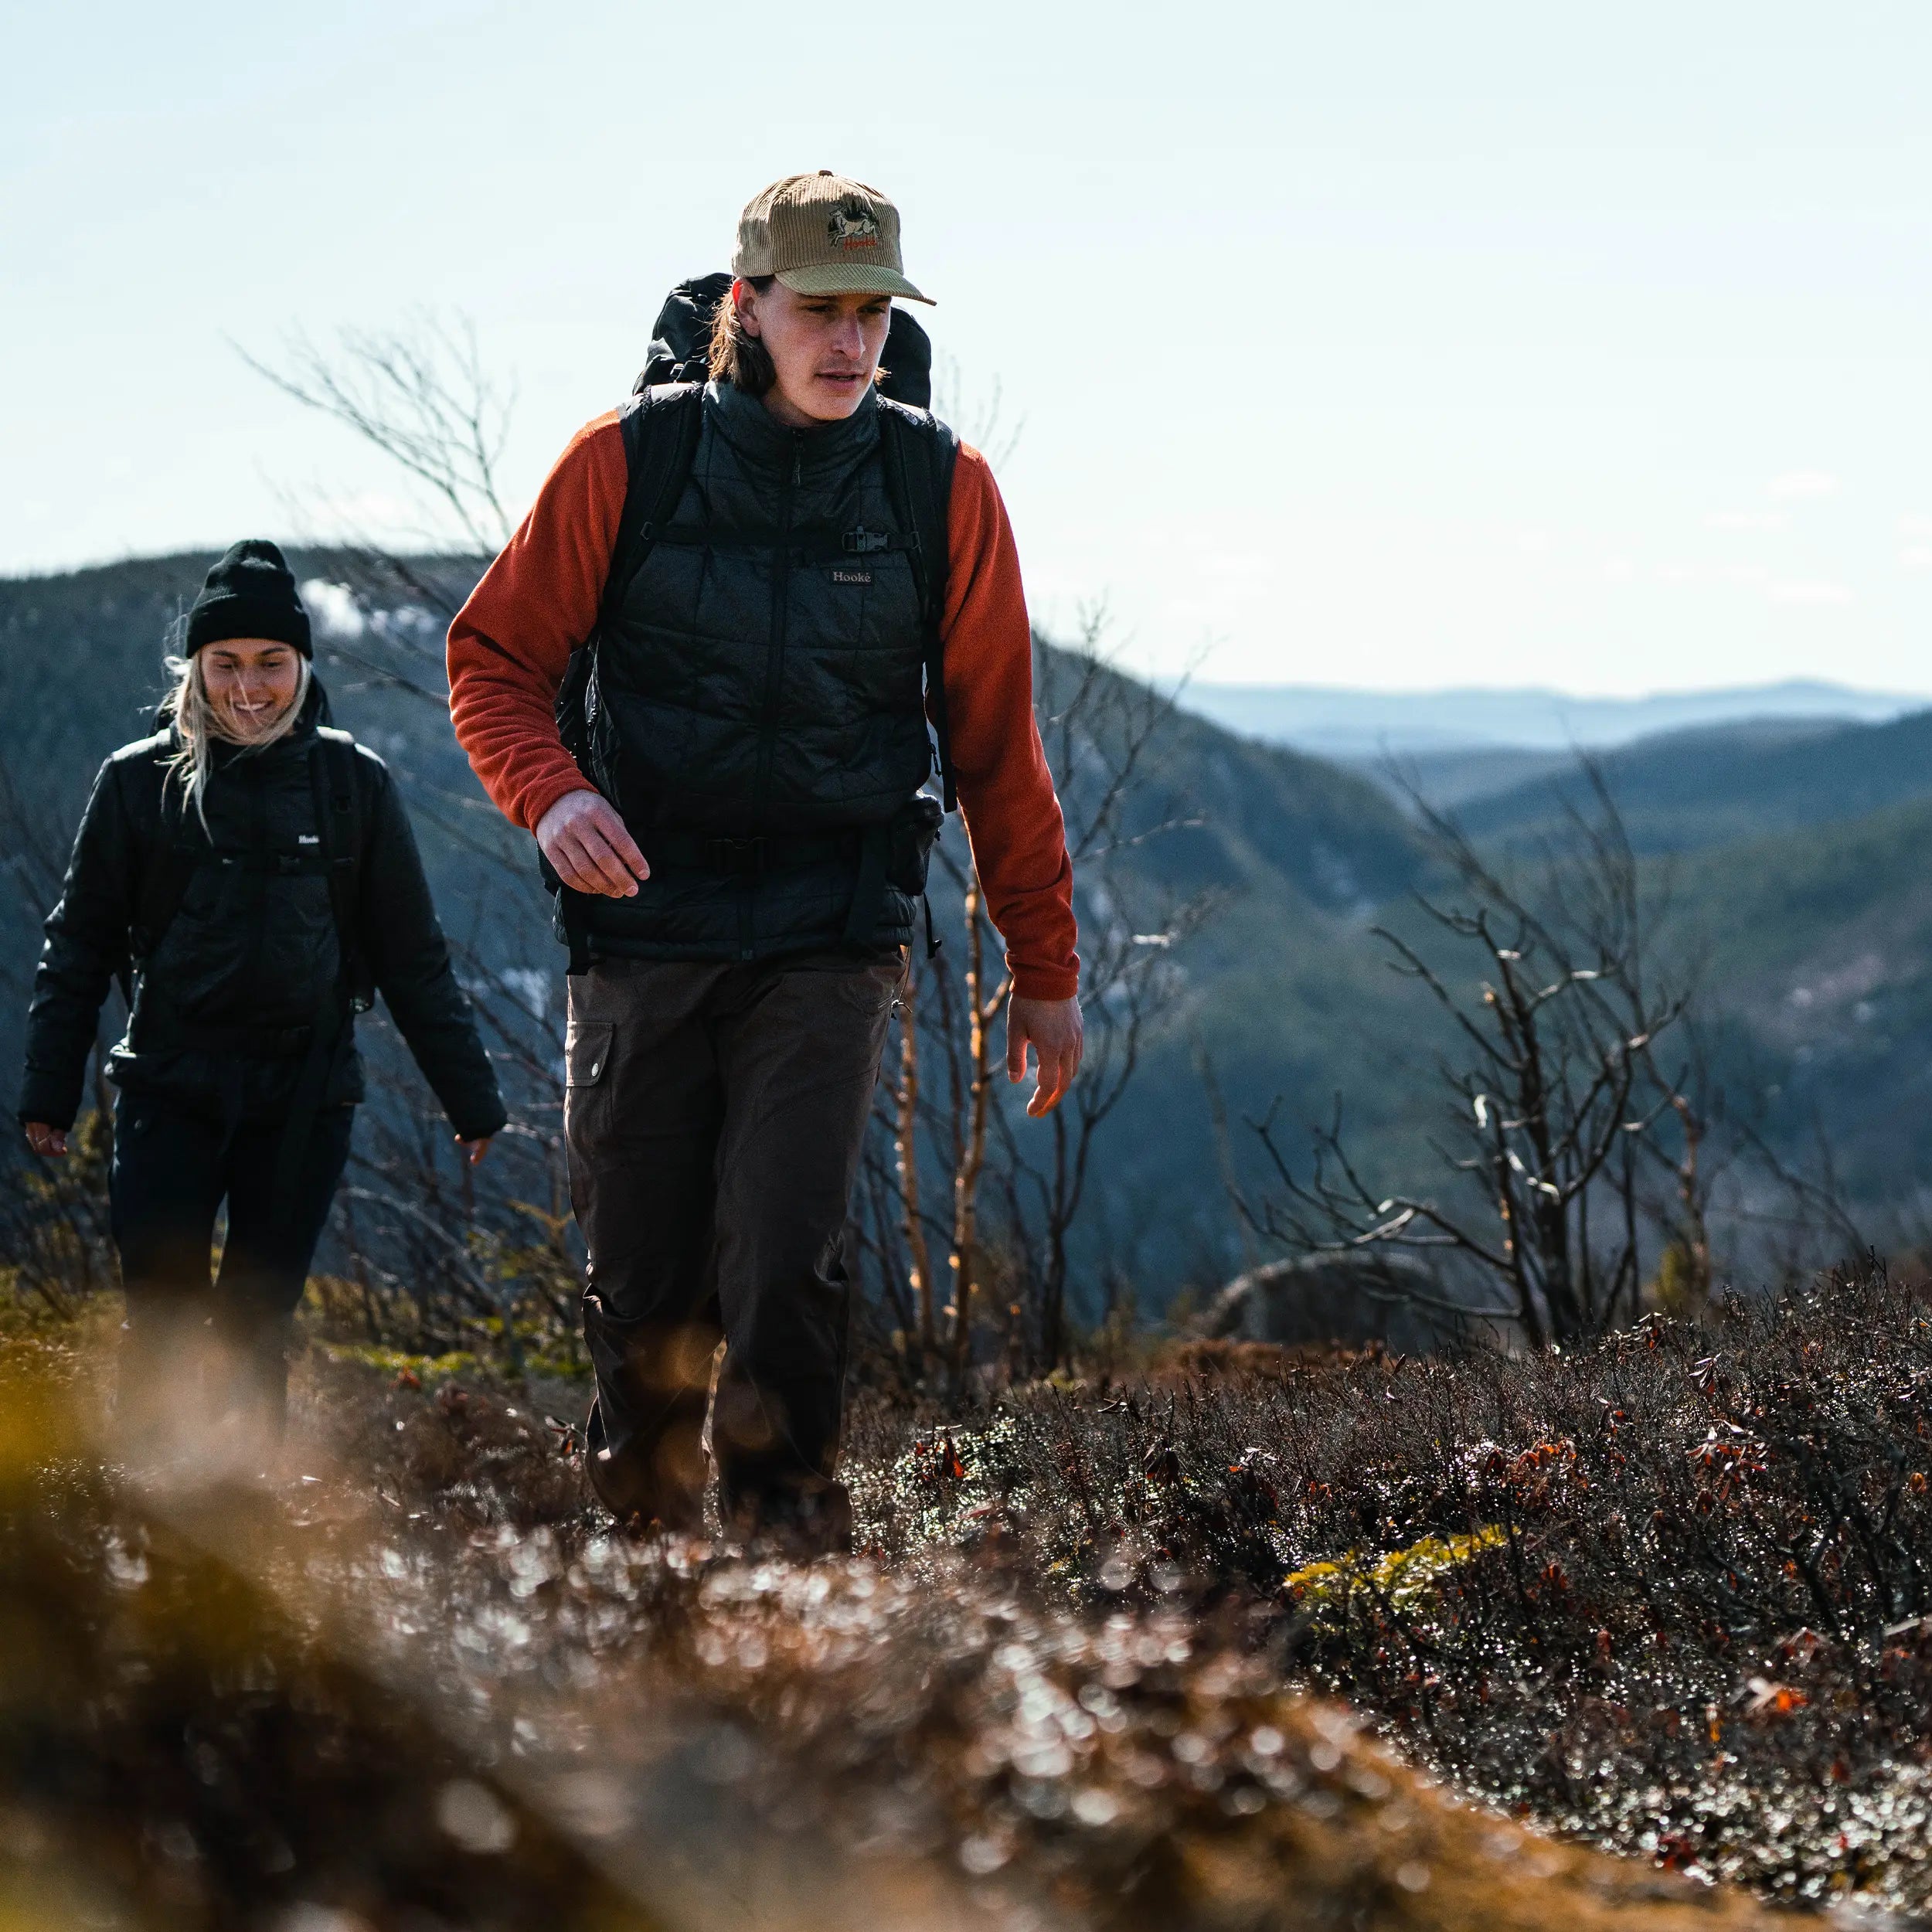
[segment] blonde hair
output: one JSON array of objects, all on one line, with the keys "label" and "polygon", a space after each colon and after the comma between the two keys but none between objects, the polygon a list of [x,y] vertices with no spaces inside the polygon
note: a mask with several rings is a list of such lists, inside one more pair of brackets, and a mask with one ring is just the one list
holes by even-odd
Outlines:
[{"label": "blonde hair", "polygon": [[163,789],[169,781],[180,783],[185,804],[193,808],[206,832],[206,794],[213,767],[214,745],[217,740],[240,744],[246,753],[260,752],[289,734],[301,712],[312,681],[310,659],[298,654],[298,679],[295,692],[286,708],[260,736],[243,741],[225,730],[207,692],[199,651],[188,657],[168,655],[165,666],[175,679],[173,688],[162,702],[162,715],[172,719],[180,747],[166,763]]}]

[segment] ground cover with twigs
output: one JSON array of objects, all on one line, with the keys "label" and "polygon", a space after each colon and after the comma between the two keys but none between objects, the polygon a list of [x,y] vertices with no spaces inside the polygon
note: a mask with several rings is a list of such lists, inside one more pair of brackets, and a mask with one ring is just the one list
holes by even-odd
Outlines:
[{"label": "ground cover with twigs", "polygon": [[1815,1900],[1859,1890],[1924,1911],[1932,1894],[1932,1303],[1876,1267],[1777,1299],[1736,1302],[1702,1327],[1652,1317],[1587,1349],[1428,1362],[1372,1355],[1330,1367],[1283,1362],[1277,1374],[1015,1396],[974,1426],[867,1444],[869,1464],[901,1472],[875,1492],[875,1534],[900,1561],[934,1548],[990,1545],[1086,1602],[1242,1600],[1284,1674],[1368,1711],[1406,1752],[1492,1805],[1675,1869],[1745,1881],[1773,1898]]},{"label": "ground cover with twigs", "polygon": [[[1923,1808],[1929,1675],[1923,1380],[1932,1367],[1932,1315],[1922,1294],[1872,1274],[1728,1314],[1708,1330],[1652,1321],[1578,1354],[1311,1364],[1202,1350],[1131,1379],[1022,1387],[951,1413],[862,1391],[848,1443],[861,1549],[817,1564],[619,1534],[585,1505],[562,1384],[544,1389],[312,1355],[299,1376],[291,1465],[266,1488],[202,1458],[158,1488],[117,1473],[45,1398],[8,1389],[0,1505],[10,1635],[0,1674],[5,1844],[101,1922],[353,1928],[461,1923],[846,1923],[857,1884],[879,1923],[1138,1927],[1745,1925],[1755,1908],[1703,1878],[1729,1876],[1799,1906],[1852,1892],[1906,1913],[1927,1902]],[[45,1337],[9,1357],[56,1357],[81,1389],[85,1352]]]}]

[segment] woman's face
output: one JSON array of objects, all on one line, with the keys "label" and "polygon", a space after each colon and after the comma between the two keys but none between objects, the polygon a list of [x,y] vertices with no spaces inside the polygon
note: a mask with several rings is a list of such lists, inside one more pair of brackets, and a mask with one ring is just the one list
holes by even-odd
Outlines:
[{"label": "woman's face", "polygon": [[291,646],[277,641],[243,638],[223,641],[205,646],[199,654],[204,687],[219,731],[234,741],[243,744],[255,741],[275,726],[293,702],[300,684],[301,660]]},{"label": "woman's face", "polygon": [[761,293],[741,279],[732,291],[747,332],[760,341],[770,355],[777,372],[776,384],[764,399],[768,409],[787,426],[802,428],[844,420],[852,415],[873,380],[889,325],[890,298],[876,294],[802,295],[775,281]]}]

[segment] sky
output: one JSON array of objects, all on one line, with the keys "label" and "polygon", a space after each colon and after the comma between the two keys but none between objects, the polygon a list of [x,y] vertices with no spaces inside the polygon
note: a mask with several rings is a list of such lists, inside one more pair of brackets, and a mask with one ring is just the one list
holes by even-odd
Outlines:
[{"label": "sky", "polygon": [[515,394],[504,481],[520,509],[574,429],[627,393],[666,287],[726,260],[738,207],[778,175],[830,166],[891,192],[963,429],[1019,434],[999,467],[1036,616],[1063,632],[1101,608],[1127,662],[1158,673],[1402,689],[1534,684],[1613,695],[1821,676],[1891,691],[1932,693],[1932,11],[1922,0],[1529,4],[1007,5],[859,12],[743,1],[707,15],[634,5],[345,0],[305,9],[184,0],[171,8],[4,2],[0,25],[0,572],[22,573],[268,535],[441,529],[383,459],[267,386],[238,351],[274,362],[288,340],[468,318],[489,370]]}]

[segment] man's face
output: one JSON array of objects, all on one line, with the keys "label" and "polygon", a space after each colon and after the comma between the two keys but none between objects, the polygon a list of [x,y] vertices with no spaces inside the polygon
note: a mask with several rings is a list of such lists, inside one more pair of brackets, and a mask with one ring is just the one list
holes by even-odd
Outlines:
[{"label": "man's face", "polygon": [[763,343],[777,372],[774,389],[764,400],[774,414],[794,428],[842,420],[852,414],[874,378],[889,325],[890,298],[876,294],[802,295],[775,281],[761,294],[740,280],[733,291],[745,329]]}]

